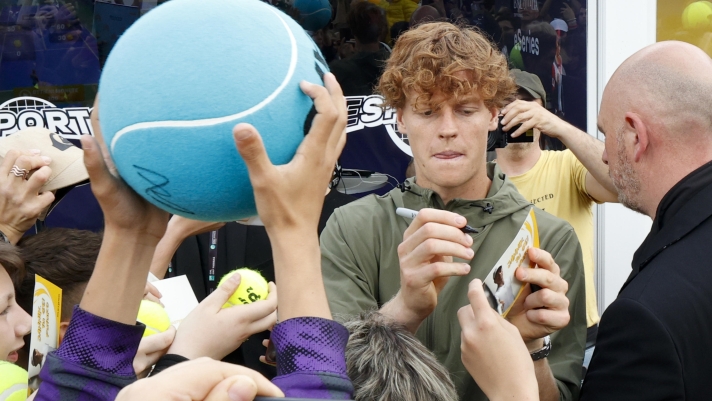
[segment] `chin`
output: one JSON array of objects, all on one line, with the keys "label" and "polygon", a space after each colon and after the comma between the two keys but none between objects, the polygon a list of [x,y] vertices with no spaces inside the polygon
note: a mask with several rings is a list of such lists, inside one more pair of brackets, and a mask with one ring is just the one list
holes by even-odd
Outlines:
[{"label": "chin", "polygon": [[451,189],[458,188],[462,187],[468,183],[474,177],[455,177],[454,174],[448,174],[450,175],[439,176],[429,181],[435,186],[445,189]]}]

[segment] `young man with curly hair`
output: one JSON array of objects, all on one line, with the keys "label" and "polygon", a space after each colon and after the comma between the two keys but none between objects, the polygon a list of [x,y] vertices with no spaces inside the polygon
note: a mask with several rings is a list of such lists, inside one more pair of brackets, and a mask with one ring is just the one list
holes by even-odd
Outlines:
[{"label": "young man with curly hair", "polygon": [[[448,369],[461,400],[486,400],[485,395],[468,373],[479,361],[473,361],[460,351],[469,345],[462,339],[457,310],[468,304],[468,284],[476,278],[483,280],[509,245],[533,207],[495,165],[486,163],[487,132],[497,127],[499,110],[513,98],[516,86],[509,74],[505,58],[482,35],[471,29],[443,22],[425,24],[404,33],[399,39],[378,85],[386,106],[396,108],[399,131],[407,135],[413,153],[416,176],[384,196],[370,196],[338,209],[333,214],[321,236],[323,274],[331,309],[335,316],[354,315],[372,308],[403,325],[420,339]],[[535,207],[541,249],[530,249],[529,255],[539,269],[518,268],[517,279],[543,288],[532,294],[528,285],[507,319],[516,326],[534,361],[521,367],[535,372],[541,400],[572,400],[578,397],[586,329],[582,255],[577,238],[569,224]],[[397,206],[420,211],[413,220],[396,215]],[[466,224],[477,229],[479,233],[467,234],[460,230]]]}]

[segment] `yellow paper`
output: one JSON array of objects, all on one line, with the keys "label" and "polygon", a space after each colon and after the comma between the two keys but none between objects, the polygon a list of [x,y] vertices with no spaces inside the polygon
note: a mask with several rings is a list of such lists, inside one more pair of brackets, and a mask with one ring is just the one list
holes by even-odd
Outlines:
[{"label": "yellow paper", "polygon": [[505,318],[513,305],[524,289],[524,284],[514,276],[516,269],[520,266],[527,266],[534,269],[535,264],[528,259],[528,248],[539,248],[538,229],[533,207],[522,226],[506,250],[484,280],[484,287],[491,304]]},{"label": "yellow paper", "polygon": [[61,320],[62,289],[38,275],[35,275],[35,283],[33,303],[32,324],[28,369],[30,390],[34,391],[38,385],[38,381],[36,378],[39,374],[48,353],[58,348],[59,334],[59,327]]}]

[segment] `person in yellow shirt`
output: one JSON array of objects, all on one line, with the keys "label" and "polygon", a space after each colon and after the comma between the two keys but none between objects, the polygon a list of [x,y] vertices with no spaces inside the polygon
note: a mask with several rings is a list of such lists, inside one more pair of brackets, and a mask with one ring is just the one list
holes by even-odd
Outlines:
[{"label": "person in yellow shirt", "polygon": [[[508,131],[517,125],[523,125],[511,134],[516,137],[530,129],[534,129],[534,143],[510,143],[504,148],[496,149],[497,163],[523,196],[536,206],[570,223],[578,236],[582,249],[585,274],[587,321],[587,349],[594,345],[599,318],[594,284],[593,235],[593,223],[592,208],[594,203],[618,202],[618,194],[608,174],[608,167],[601,159],[604,143],[562,120],[544,108],[546,101],[546,94],[540,80],[536,75],[516,69],[510,70],[519,88],[516,100],[502,109],[504,130]],[[540,150],[539,139],[541,133],[559,139],[568,149],[563,151]]]}]

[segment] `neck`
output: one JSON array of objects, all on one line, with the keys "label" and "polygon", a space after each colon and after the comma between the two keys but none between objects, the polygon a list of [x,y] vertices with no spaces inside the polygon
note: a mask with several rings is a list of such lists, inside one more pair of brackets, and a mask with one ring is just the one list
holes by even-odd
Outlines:
[{"label": "neck", "polygon": [[496,149],[497,163],[502,171],[508,176],[519,176],[531,170],[536,164],[540,158],[542,153],[537,142],[529,144],[511,144],[504,148]]},{"label": "neck", "polygon": [[380,50],[380,46],[379,42],[367,44],[360,43],[356,38],[355,43],[355,51],[358,52],[377,52]]},{"label": "neck", "polygon": [[666,174],[662,172],[656,176],[649,176],[646,180],[657,180],[647,182],[655,182],[657,185],[647,188],[641,188],[641,192],[650,194],[650,203],[642,205],[645,207],[644,213],[651,217],[651,219],[655,219],[658,208],[664,197],[669,193],[671,189],[690,174],[711,160],[712,160],[712,154],[707,161],[700,160],[698,163],[690,164],[671,170]]}]

